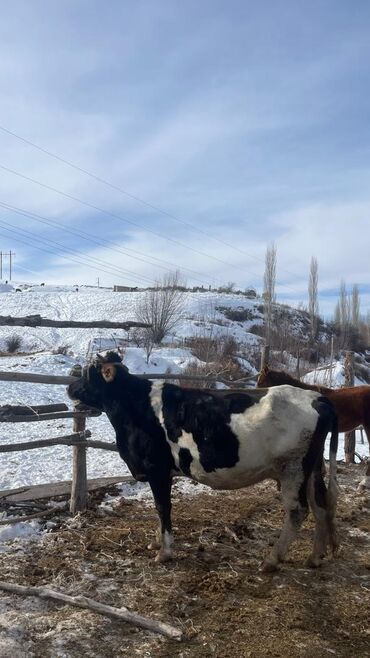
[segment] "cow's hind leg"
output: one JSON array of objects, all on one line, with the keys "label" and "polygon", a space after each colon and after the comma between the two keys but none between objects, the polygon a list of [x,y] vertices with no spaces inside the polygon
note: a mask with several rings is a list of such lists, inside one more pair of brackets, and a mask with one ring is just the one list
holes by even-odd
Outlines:
[{"label": "cow's hind leg", "polygon": [[303,473],[301,464],[297,465],[297,472],[292,478],[284,474],[281,478],[281,489],[283,504],[285,511],[284,525],[278,539],[274,545],[270,554],[263,563],[261,569],[266,572],[277,570],[278,565],[284,558],[290,545],[295,538],[301,525],[307,516],[308,512],[307,491],[307,478]]},{"label": "cow's hind leg", "polygon": [[327,546],[330,538],[330,534],[327,504],[327,489],[320,470],[316,469],[309,480],[308,489],[308,496],[310,507],[315,519],[315,532],[312,553],[307,561],[308,566],[315,567],[321,566],[322,558],[327,554]]},{"label": "cow's hind leg", "polygon": [[[316,467],[309,481],[308,492],[309,503],[315,519],[315,534],[312,554],[308,559],[308,565],[314,567],[320,566],[322,559],[327,553],[327,548],[329,543],[334,556],[337,551],[339,545],[335,520],[336,502],[336,490],[333,492],[330,485],[328,491],[323,479],[321,469]],[[336,482],[334,486],[336,489]]]},{"label": "cow's hind leg", "polygon": [[156,541],[149,544],[148,549],[159,549],[154,561],[163,562],[172,558],[172,548],[173,542],[171,518],[171,493],[172,479],[168,476],[162,477],[149,480],[153,495],[156,508],[159,516],[160,524],[156,536]]}]

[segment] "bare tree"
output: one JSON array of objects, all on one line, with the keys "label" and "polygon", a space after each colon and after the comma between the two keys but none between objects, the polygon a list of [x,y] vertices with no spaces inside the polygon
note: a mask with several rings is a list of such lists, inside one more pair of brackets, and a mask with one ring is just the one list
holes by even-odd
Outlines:
[{"label": "bare tree", "polygon": [[347,290],[346,289],[346,284],[344,280],[342,280],[340,286],[339,304],[340,316],[340,322],[343,328],[347,328],[350,321],[350,307]]},{"label": "bare tree", "polygon": [[265,260],[264,283],[264,290],[263,294],[264,302],[265,330],[266,344],[269,344],[271,335],[272,323],[273,308],[276,298],[275,294],[276,272],[276,246],[273,244],[266,249]]},{"label": "bare tree", "polygon": [[359,288],[357,284],[354,284],[352,289],[351,302],[351,320],[352,324],[355,328],[359,328],[360,320],[360,303]]},{"label": "bare tree", "polygon": [[164,276],[161,282],[157,282],[155,288],[146,291],[139,301],[136,310],[137,319],[141,322],[149,323],[152,326],[144,331],[146,335],[145,344],[160,344],[166,335],[173,331],[183,318],[185,299],[183,292],[184,285],[179,272],[175,271]]},{"label": "bare tree", "polygon": [[342,280],[340,286],[339,298],[335,310],[334,320],[340,332],[340,338],[339,345],[340,349],[346,349],[349,345],[350,333],[351,307],[349,298],[347,293],[345,280]]},{"label": "bare tree", "polygon": [[316,258],[312,256],[310,267],[308,288],[309,304],[309,313],[311,325],[311,336],[312,342],[316,337],[317,330],[318,324],[318,314],[319,310],[318,299],[318,263]]}]

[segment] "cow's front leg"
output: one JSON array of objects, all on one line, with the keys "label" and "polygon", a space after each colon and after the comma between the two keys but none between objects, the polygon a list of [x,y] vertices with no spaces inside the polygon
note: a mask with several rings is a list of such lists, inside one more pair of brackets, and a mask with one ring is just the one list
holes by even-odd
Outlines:
[{"label": "cow's front leg", "polygon": [[156,541],[149,544],[148,549],[159,549],[155,559],[158,562],[163,562],[172,558],[172,550],[173,542],[171,518],[171,494],[172,480],[169,475],[161,478],[155,478],[149,480],[153,495],[155,504],[159,517],[160,524],[156,536]]}]

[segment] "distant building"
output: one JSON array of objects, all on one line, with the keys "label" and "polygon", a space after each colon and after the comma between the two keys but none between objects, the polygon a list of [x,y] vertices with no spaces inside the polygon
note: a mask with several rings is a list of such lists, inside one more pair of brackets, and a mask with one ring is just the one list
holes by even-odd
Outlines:
[{"label": "distant building", "polygon": [[138,287],[130,287],[126,286],[114,285],[113,291],[116,292],[134,292],[138,290]]}]

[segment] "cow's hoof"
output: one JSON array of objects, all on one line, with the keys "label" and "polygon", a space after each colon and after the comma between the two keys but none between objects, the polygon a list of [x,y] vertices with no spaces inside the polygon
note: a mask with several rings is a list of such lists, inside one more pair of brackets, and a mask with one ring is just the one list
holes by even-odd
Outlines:
[{"label": "cow's hoof", "polygon": [[315,557],[312,555],[311,555],[307,558],[306,562],[306,566],[309,568],[315,569],[320,567],[322,563],[322,559],[319,557]]},{"label": "cow's hoof", "polygon": [[274,561],[266,560],[261,564],[259,571],[263,573],[271,573],[276,572],[279,568],[278,564]]},{"label": "cow's hoof", "polygon": [[162,550],[160,550],[156,556],[155,558],[155,562],[159,563],[163,563],[168,561],[172,559],[172,553]]}]

